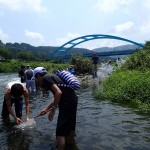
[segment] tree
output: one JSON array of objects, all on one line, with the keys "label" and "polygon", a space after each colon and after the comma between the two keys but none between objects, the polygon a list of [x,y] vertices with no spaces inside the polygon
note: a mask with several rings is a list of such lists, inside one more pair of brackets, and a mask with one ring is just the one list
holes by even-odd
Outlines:
[{"label": "tree", "polygon": [[71,59],[71,64],[74,65],[76,72],[76,73],[83,74],[87,74],[85,73],[91,74],[92,70],[92,61],[88,58],[81,56],[79,56],[73,55]]},{"label": "tree", "polygon": [[0,56],[4,58],[5,60],[9,60],[12,59],[12,53],[6,49],[2,48],[0,50]]},{"label": "tree", "polygon": [[0,48],[4,48],[5,46],[5,44],[1,42],[3,41],[0,40]]},{"label": "tree", "polygon": [[31,54],[24,52],[19,52],[17,56],[18,59],[22,60],[26,60],[31,61],[36,60],[36,57]]}]

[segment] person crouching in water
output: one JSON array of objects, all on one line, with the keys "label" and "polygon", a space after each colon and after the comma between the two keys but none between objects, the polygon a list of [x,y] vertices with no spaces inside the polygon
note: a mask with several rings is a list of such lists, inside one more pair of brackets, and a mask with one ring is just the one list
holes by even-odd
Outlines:
[{"label": "person crouching in water", "polygon": [[[23,101],[23,97],[24,97],[26,108],[26,121],[30,120],[29,119],[29,113],[30,109],[29,100],[29,95],[28,91],[24,85],[21,83],[11,82],[6,85],[6,89],[4,97],[2,112],[1,116],[5,119],[5,118],[9,118],[9,114],[11,114],[14,118],[16,123],[18,124],[22,122],[21,118],[22,116]],[[15,105],[15,114],[14,111],[12,108],[13,102]]]},{"label": "person crouching in water", "polygon": [[65,146],[65,137],[75,134],[76,118],[77,106],[78,98],[74,90],[69,87],[59,86],[56,84],[63,84],[63,81],[57,76],[53,74],[47,74],[47,71],[42,67],[38,67],[34,69],[34,75],[35,79],[41,87],[48,91],[49,90],[53,93],[54,97],[53,101],[43,110],[42,110],[40,114],[41,116],[46,114],[46,112],[50,112],[48,116],[49,120],[52,121],[55,113],[55,111],[57,108],[58,106],[59,112],[57,122],[56,133],[56,137],[58,146],[58,150],[63,150]]}]

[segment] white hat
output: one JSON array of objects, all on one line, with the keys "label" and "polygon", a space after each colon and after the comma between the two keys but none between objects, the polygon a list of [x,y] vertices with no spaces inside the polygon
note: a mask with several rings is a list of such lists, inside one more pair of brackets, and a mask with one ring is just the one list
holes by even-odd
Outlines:
[{"label": "white hat", "polygon": [[34,78],[37,73],[43,74],[41,73],[47,73],[46,69],[43,67],[36,67],[33,71],[33,76]]}]

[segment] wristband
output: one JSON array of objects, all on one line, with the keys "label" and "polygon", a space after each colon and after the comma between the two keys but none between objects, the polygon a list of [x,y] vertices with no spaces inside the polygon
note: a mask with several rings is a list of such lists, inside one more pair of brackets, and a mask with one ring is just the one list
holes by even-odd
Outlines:
[{"label": "wristband", "polygon": [[55,110],[58,109],[54,106],[50,107]]}]

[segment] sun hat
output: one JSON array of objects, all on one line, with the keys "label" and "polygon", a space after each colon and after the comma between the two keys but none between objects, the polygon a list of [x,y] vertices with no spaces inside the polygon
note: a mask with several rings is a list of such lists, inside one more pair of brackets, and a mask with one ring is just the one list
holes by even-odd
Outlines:
[{"label": "sun hat", "polygon": [[36,74],[39,73],[40,74],[47,73],[46,69],[43,67],[36,67],[33,71],[33,76],[34,78]]}]

